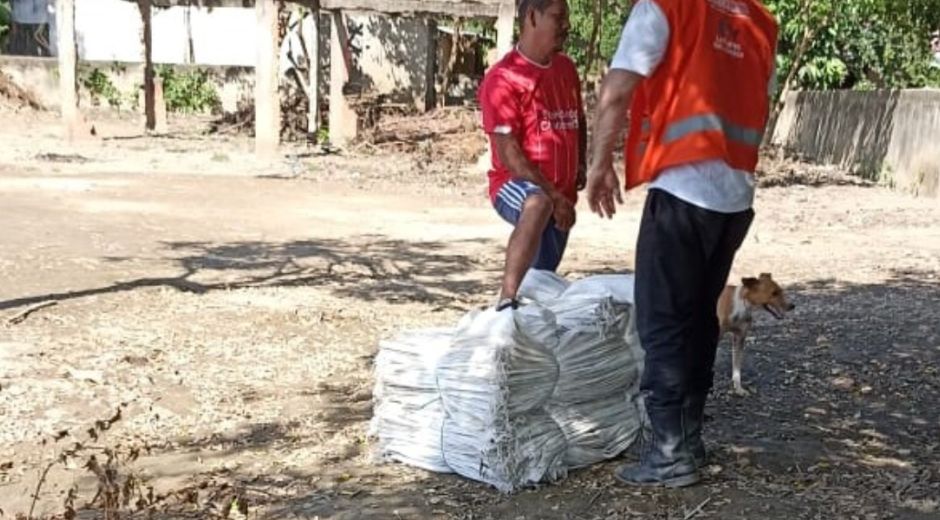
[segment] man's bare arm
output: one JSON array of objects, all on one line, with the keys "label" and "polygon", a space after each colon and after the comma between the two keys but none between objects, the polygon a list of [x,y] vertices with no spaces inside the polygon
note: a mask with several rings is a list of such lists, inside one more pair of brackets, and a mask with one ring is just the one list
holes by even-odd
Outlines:
[{"label": "man's bare arm", "polygon": [[612,69],[607,74],[603,82],[598,105],[592,144],[592,157],[591,170],[596,173],[609,169],[612,164],[614,150],[624,131],[626,120],[626,115],[632,95],[637,86],[643,81],[644,77],[638,74],[624,70]]},{"label": "man's bare arm", "polygon": [[525,156],[516,138],[511,135],[493,134],[494,144],[500,160],[514,178],[531,182],[540,188],[553,202],[562,195]]},{"label": "man's bare arm", "polygon": [[563,231],[568,231],[575,223],[574,207],[554,185],[545,178],[539,170],[527,159],[515,138],[510,135],[493,134],[496,150],[502,163],[509,171],[513,178],[528,181],[538,186],[553,204],[553,215],[556,227]]},{"label": "man's bare arm", "polygon": [[591,167],[588,174],[587,191],[588,204],[592,211],[604,217],[612,218],[616,211],[616,205],[622,202],[619,180],[613,167],[613,154],[617,141],[621,138],[625,126],[626,114],[633,92],[644,78],[638,74],[622,70],[614,69],[606,75],[601,90],[593,138]]}]

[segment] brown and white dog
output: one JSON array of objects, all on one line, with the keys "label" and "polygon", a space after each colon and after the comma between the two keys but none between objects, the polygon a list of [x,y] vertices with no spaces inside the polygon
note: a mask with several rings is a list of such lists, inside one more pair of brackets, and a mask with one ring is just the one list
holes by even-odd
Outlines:
[{"label": "brown and white dog", "polygon": [[753,321],[753,310],[761,307],[777,319],[783,319],[788,311],[794,310],[795,306],[788,302],[783,289],[772,279],[771,274],[763,273],[757,278],[743,278],[741,287],[730,285],[725,288],[718,301],[717,310],[720,326],[720,339],[729,332],[732,336],[732,376],[734,391],[740,395],[746,394],[741,383],[741,369],[746,336]]}]

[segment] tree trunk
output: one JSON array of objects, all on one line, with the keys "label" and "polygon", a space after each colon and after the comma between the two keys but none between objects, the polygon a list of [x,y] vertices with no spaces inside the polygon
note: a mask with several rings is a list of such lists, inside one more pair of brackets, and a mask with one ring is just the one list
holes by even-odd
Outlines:
[{"label": "tree trunk", "polygon": [[773,103],[762,145],[767,146],[771,144],[779,117],[785,107],[786,101],[804,58],[820,28],[825,28],[835,8],[834,4],[818,24],[813,24],[810,19],[809,10],[814,0],[804,0],[801,10],[801,14],[805,19],[805,29],[795,52],[785,79]]},{"label": "tree trunk", "polygon": [[446,106],[447,97],[458,56],[461,48],[460,44],[463,22],[463,18],[457,18],[454,24],[454,32],[450,48],[450,54],[447,65],[444,71],[443,85],[441,98],[439,101],[439,106],[442,107]]},{"label": "tree trunk", "polygon": [[599,54],[599,42],[601,34],[601,29],[603,21],[603,12],[606,7],[606,0],[594,0],[593,7],[593,15],[592,28],[583,77],[586,82],[594,68],[594,64]]},{"label": "tree trunk", "polygon": [[320,127],[319,104],[320,53],[319,39],[320,39],[319,8],[313,7],[310,11],[311,20],[310,27],[310,34],[306,38],[301,30],[301,37],[304,49],[308,62],[308,134],[312,136],[316,135]]}]

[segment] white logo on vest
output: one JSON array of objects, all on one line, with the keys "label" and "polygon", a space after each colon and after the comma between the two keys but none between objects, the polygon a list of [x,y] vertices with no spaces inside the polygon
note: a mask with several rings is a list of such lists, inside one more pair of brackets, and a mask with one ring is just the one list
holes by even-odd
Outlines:
[{"label": "white logo on vest", "polygon": [[737,40],[741,29],[736,29],[728,18],[724,17],[719,21],[717,34],[712,46],[717,50],[725,53],[739,59],[743,58],[744,54],[743,47]]}]

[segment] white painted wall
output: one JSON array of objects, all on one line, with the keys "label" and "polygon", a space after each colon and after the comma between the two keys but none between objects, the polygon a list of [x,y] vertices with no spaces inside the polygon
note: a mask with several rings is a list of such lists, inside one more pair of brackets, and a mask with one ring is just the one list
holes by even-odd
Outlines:
[{"label": "white painted wall", "polygon": [[[153,8],[153,55],[155,63],[188,64],[189,31],[186,22],[186,10],[190,11],[195,63],[209,65],[253,66],[255,61],[255,14],[253,9],[235,8],[205,8],[178,6],[165,9]],[[122,0],[76,0],[76,36],[80,60],[99,61],[138,62],[142,60],[143,48],[141,41],[142,24],[136,3]],[[52,43],[56,41],[55,0],[12,0],[14,22],[33,24],[49,23]],[[52,49],[52,54],[57,55],[56,49]]]},{"label": "white painted wall", "polygon": [[207,10],[193,9],[191,21],[196,63],[208,65],[233,65],[254,66],[256,59],[256,20],[254,10],[242,8],[215,8],[211,12]]},{"label": "white painted wall", "polygon": [[[256,16],[253,8],[206,8],[178,6],[153,10],[153,58],[155,63],[254,67],[256,60]],[[422,19],[402,17],[392,18],[370,13],[349,12],[347,16],[355,49],[355,60],[373,93],[394,94],[401,100],[413,100],[418,107],[423,105],[429,40],[427,26]],[[143,59],[142,23],[136,3],[122,0],[76,0],[76,34],[79,60],[87,61],[140,63]],[[15,22],[35,24],[49,23],[52,43],[56,41],[55,0],[13,0],[13,14]],[[287,52],[300,55],[299,40],[295,33],[285,40],[281,50],[281,73],[290,68]],[[321,52],[327,53],[328,34],[321,38]],[[194,61],[189,60],[190,34],[192,38]],[[51,48],[52,57],[57,55],[57,49]]]}]

